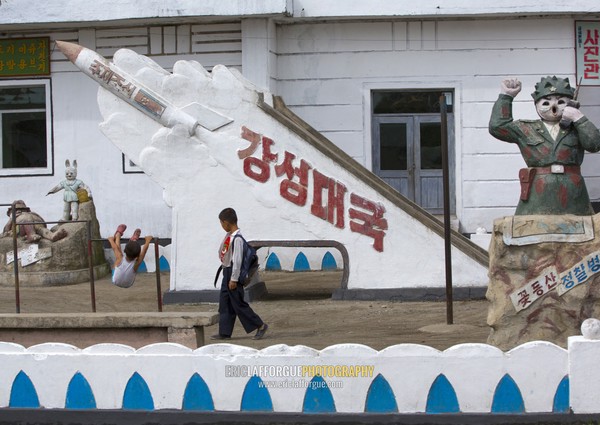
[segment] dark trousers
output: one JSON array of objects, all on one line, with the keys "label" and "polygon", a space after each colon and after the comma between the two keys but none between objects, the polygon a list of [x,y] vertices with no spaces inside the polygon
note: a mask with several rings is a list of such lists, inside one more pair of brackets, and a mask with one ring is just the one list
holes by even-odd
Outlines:
[{"label": "dark trousers", "polygon": [[252,309],[244,299],[244,288],[238,283],[236,290],[231,290],[227,287],[231,277],[232,267],[223,267],[223,277],[220,291],[219,308],[219,334],[223,336],[231,336],[235,323],[236,316],[238,317],[246,332],[249,333],[259,328],[264,323],[261,319]]}]

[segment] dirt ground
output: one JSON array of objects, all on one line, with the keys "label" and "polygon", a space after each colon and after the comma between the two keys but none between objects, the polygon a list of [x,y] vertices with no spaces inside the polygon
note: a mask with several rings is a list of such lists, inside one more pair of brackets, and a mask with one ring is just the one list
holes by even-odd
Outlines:
[{"label": "dirt ground", "polygon": [[[453,304],[454,316],[453,325],[446,325],[446,302],[438,302],[332,301],[331,292],[340,285],[341,272],[312,272],[300,273],[282,272],[267,272],[261,274],[269,292],[268,299],[252,303],[252,307],[270,327],[265,339],[258,341],[251,340],[252,334],[246,335],[238,321],[235,328],[231,343],[260,349],[274,344],[304,345],[318,349],[340,343],[357,343],[366,345],[378,350],[395,344],[412,343],[427,345],[442,350],[457,344],[470,342],[486,343],[490,328],[486,325],[487,301],[458,301]],[[20,287],[20,313],[92,312],[90,283],[58,287]],[[111,285],[109,276],[95,282],[97,312],[108,312],[117,311],[124,312],[157,311],[157,294],[155,273],[139,274],[134,286],[126,290]],[[0,287],[0,313],[16,313],[15,292],[14,287]],[[217,312],[217,304],[164,305],[163,311],[198,311]],[[161,294],[169,289],[169,273],[161,273]],[[206,344],[214,343],[208,337],[218,332],[217,325],[207,328],[205,335]]]}]

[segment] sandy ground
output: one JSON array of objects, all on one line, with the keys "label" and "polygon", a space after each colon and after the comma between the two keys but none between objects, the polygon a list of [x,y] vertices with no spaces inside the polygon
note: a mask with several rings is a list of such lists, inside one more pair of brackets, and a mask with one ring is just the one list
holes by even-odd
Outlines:
[{"label": "sandy ground", "polygon": [[[252,307],[270,327],[265,339],[258,341],[252,340],[252,334],[246,335],[238,321],[230,342],[260,349],[275,344],[304,345],[319,349],[338,343],[360,343],[379,350],[392,345],[406,343],[423,344],[442,350],[461,343],[486,343],[490,328],[486,325],[487,301],[460,301],[453,304],[453,325],[446,325],[446,302],[438,302],[331,301],[331,293],[341,282],[341,272],[269,272],[261,274],[269,292],[268,299],[252,303]],[[20,287],[20,313],[92,312],[90,283],[84,283],[61,287]],[[157,294],[155,273],[139,275],[133,287],[126,289],[114,287],[108,277],[95,282],[97,312],[119,311],[124,312],[157,311]],[[14,287],[0,287],[0,313],[16,313],[15,292]],[[217,312],[218,304],[198,304],[174,305],[164,305],[163,311],[198,311]],[[169,289],[169,273],[162,273],[161,293]],[[208,337],[218,332],[217,325],[208,327],[205,335],[206,343],[214,343]]]}]

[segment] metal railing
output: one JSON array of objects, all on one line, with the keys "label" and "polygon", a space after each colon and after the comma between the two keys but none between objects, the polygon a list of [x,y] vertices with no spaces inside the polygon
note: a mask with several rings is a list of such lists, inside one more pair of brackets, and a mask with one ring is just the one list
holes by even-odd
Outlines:
[{"label": "metal railing", "polygon": [[[157,309],[160,313],[163,310],[161,288],[161,282],[159,262],[159,238],[155,237],[153,239],[154,246],[155,262],[156,290],[157,290]],[[92,242],[102,242],[107,241],[107,239],[101,238],[97,238],[93,239],[89,239],[90,247]],[[90,279],[91,285],[95,281],[92,275]],[[129,238],[121,238],[120,241],[129,241]],[[95,294],[91,295],[95,301],[95,295]],[[94,300],[94,311],[95,313],[95,302]],[[88,233],[89,236],[92,233]],[[90,256],[91,259],[91,253]]]},{"label": "metal railing", "polygon": [[[91,220],[74,220],[66,222],[53,221],[47,222],[24,222],[18,223],[19,226],[23,225],[27,225],[75,223],[86,223],[88,263],[89,270],[90,292],[92,312],[96,312],[96,296],[94,270],[92,247],[92,242],[104,242],[108,239],[96,238],[92,238],[91,224]],[[11,204],[0,204],[0,207],[8,206],[12,209],[11,214],[14,263],[13,271],[14,277],[15,297],[16,313],[20,313],[20,292],[18,246],[17,242],[18,236],[16,218],[16,208]],[[159,263],[159,238],[153,238],[154,243],[156,276],[157,298],[157,307],[159,312],[162,312],[162,304],[161,283]],[[120,239],[126,241],[130,239]]]},{"label": "metal railing", "polygon": [[349,255],[345,246],[340,242],[333,240],[254,240],[247,242],[257,250],[264,247],[275,247],[298,248],[304,247],[309,248],[335,248],[341,253],[343,264],[343,268],[341,284],[341,289],[347,289],[349,277]]}]

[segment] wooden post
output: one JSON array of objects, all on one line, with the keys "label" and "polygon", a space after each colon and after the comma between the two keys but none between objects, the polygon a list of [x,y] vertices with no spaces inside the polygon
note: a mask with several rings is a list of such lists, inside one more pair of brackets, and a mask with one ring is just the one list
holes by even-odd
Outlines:
[{"label": "wooden post", "polygon": [[162,304],[161,281],[160,275],[159,254],[159,240],[156,236],[154,239],[155,263],[156,283],[157,297],[157,301],[158,311],[162,313]]},{"label": "wooden post", "polygon": [[96,313],[96,305],[95,286],[93,266],[92,245],[92,240],[91,221],[88,220],[86,224],[87,224],[88,249],[88,255],[89,273],[90,285],[91,297],[92,311]]},{"label": "wooden post", "polygon": [[443,93],[440,97],[441,127],[441,144],[442,158],[443,180],[444,223],[445,260],[446,297],[447,324],[453,324],[453,293],[452,272],[451,249],[451,234],[450,211],[449,168],[448,147],[447,124],[447,111],[446,98]]},{"label": "wooden post", "polygon": [[11,213],[12,221],[13,244],[14,262],[14,273],[15,289],[15,293],[16,313],[20,313],[20,294],[19,283],[18,256],[17,235],[16,212],[16,208],[13,204]]}]

